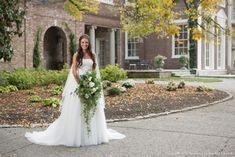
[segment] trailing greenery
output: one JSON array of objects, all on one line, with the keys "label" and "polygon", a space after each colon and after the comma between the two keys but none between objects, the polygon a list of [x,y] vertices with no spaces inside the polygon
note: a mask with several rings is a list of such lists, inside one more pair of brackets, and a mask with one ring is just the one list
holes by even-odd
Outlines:
[{"label": "trailing greenery", "polygon": [[38,68],[40,64],[41,60],[40,62],[40,55],[39,44],[41,36],[42,30],[40,27],[37,29],[35,40],[35,43],[33,51],[33,67]]},{"label": "trailing greenery", "polygon": [[101,96],[101,88],[102,90],[101,84],[101,80],[96,78],[96,72],[94,71],[89,71],[84,75],[82,75],[79,79],[79,87],[76,88],[75,93],[75,94],[79,96],[81,101],[84,105],[83,106],[83,113],[82,111],[85,121],[87,130],[89,136],[90,130],[90,125],[91,119],[94,115],[96,108],[96,107]]},{"label": "trailing greenery", "polygon": [[109,65],[111,64],[108,65],[103,69],[100,70],[102,80],[107,80],[113,82],[115,82],[119,80],[126,79],[127,77],[127,73],[124,69],[119,66],[121,65],[116,64],[115,66],[113,65]]},{"label": "trailing greenery", "polygon": [[11,43],[13,36],[16,35],[20,37],[22,34],[21,25],[22,27],[23,19],[25,14],[24,10],[21,9],[19,5],[20,5],[20,0],[2,0],[0,6],[0,59],[2,59],[6,62],[11,60],[13,55],[13,49]]}]

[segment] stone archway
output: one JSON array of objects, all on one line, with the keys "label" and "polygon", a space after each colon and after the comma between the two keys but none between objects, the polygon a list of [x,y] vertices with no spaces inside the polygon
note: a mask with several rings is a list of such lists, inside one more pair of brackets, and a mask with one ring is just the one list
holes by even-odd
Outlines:
[{"label": "stone archway", "polygon": [[61,70],[63,67],[64,63],[66,63],[67,59],[67,52],[66,54],[67,49],[67,45],[66,36],[64,32],[61,28],[55,26],[51,26],[53,27],[48,28],[44,36],[44,44],[43,42],[44,48],[44,56],[46,69],[51,70]]}]

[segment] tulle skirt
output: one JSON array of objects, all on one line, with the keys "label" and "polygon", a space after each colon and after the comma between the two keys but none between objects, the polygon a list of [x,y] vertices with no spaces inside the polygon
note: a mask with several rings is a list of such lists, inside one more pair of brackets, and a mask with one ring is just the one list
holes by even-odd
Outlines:
[{"label": "tulle skirt", "polygon": [[62,105],[61,114],[58,119],[57,119],[44,131],[35,132],[29,133],[28,131],[25,135],[26,138],[33,143],[37,144],[46,145],[58,145],[73,146],[77,147],[89,145],[96,145],[109,142],[109,140],[114,139],[121,139],[125,137],[125,135],[121,134],[116,131],[111,129],[107,129],[104,111],[104,106],[101,98],[98,104],[94,115],[91,120],[90,125],[91,132],[88,134],[86,125],[83,118],[82,113],[82,104],[78,96],[72,94],[68,94],[63,98]]}]

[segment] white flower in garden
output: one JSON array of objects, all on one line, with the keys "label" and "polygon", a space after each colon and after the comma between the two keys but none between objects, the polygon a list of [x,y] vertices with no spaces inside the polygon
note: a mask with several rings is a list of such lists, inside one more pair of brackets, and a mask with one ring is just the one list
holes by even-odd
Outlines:
[{"label": "white flower in garden", "polygon": [[128,90],[124,87],[117,87],[119,88],[121,92],[126,92]]},{"label": "white flower in garden", "polygon": [[89,88],[90,86],[91,88],[95,86],[95,83],[94,82],[90,82],[89,84]]},{"label": "white flower in garden", "polygon": [[89,77],[88,80],[91,81],[92,79],[92,77]]}]

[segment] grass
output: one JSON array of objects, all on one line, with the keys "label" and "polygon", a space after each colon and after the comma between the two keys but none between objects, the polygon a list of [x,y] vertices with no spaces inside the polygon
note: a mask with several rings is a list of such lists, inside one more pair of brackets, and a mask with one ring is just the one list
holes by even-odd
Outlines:
[{"label": "grass", "polygon": [[168,77],[166,78],[131,78],[134,79],[153,79],[157,81],[180,81],[195,82],[201,82],[208,83],[219,82],[223,82],[223,80],[218,78],[207,78],[203,77],[205,78],[201,77]]}]

